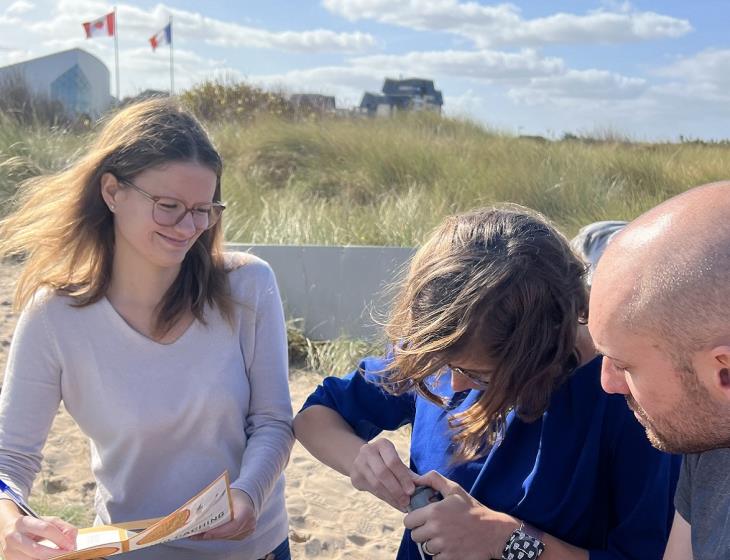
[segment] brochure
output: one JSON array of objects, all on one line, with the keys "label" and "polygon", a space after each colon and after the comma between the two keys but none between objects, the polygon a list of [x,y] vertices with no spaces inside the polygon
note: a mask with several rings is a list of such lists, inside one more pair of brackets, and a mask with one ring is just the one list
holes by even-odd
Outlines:
[{"label": "brochure", "polygon": [[[51,560],[89,560],[123,553],[192,536],[222,525],[232,519],[232,506],[229,477],[226,471],[207,487],[172,513],[162,518],[121,523],[114,525],[98,526],[78,530],[77,550],[53,556]],[[41,545],[54,546],[50,542],[42,540]]]}]

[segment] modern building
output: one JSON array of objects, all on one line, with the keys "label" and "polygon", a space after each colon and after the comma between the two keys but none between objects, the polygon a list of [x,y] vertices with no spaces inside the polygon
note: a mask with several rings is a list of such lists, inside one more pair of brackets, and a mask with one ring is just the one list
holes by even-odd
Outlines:
[{"label": "modern building", "polygon": [[421,110],[432,110],[440,113],[443,103],[442,91],[435,90],[434,82],[430,80],[412,78],[402,80],[386,79],[382,89],[382,94],[365,93],[360,105],[360,111],[370,116],[390,116],[399,111],[408,110],[416,111]]},{"label": "modern building", "polygon": [[75,48],[0,68],[0,82],[22,78],[31,92],[61,102],[70,115],[88,115],[94,118],[98,117],[112,105],[113,98],[110,94],[110,73],[103,61],[81,49]]}]

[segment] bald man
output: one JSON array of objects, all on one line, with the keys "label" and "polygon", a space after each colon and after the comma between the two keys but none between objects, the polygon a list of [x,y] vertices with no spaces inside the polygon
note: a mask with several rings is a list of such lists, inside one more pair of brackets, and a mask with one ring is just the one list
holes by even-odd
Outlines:
[{"label": "bald man", "polygon": [[664,560],[730,560],[730,181],[700,187],[673,198],[639,217],[622,231],[607,248],[594,273],[590,305],[589,327],[597,349],[603,353],[602,386],[608,393],[622,393],[655,447],[670,452],[685,453],[675,499],[676,512]]}]

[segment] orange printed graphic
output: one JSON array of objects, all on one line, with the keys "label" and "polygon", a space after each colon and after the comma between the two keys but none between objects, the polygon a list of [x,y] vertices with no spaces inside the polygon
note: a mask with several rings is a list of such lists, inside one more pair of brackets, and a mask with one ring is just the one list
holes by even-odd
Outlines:
[{"label": "orange printed graphic", "polygon": [[143,545],[160,540],[170,535],[179,529],[184,526],[190,516],[190,512],[188,509],[184,509],[173,514],[170,518],[163,521],[148,534],[137,542],[138,545]]}]

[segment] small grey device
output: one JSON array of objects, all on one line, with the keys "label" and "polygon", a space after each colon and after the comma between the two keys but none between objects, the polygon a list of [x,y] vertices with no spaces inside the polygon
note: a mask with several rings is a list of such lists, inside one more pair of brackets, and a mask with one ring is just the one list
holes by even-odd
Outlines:
[{"label": "small grey device", "polygon": [[410,499],[410,503],[408,507],[409,512],[426,506],[432,503],[442,500],[443,496],[438,492],[432,488],[427,486],[417,486],[413,494]]},{"label": "small grey device", "polygon": [[[443,499],[443,496],[438,492],[432,488],[427,486],[416,486],[415,490],[410,499],[408,510],[410,512],[439,501]],[[416,543],[421,559],[424,560],[426,555],[430,556],[432,555],[424,552],[424,545],[421,543]]]}]

